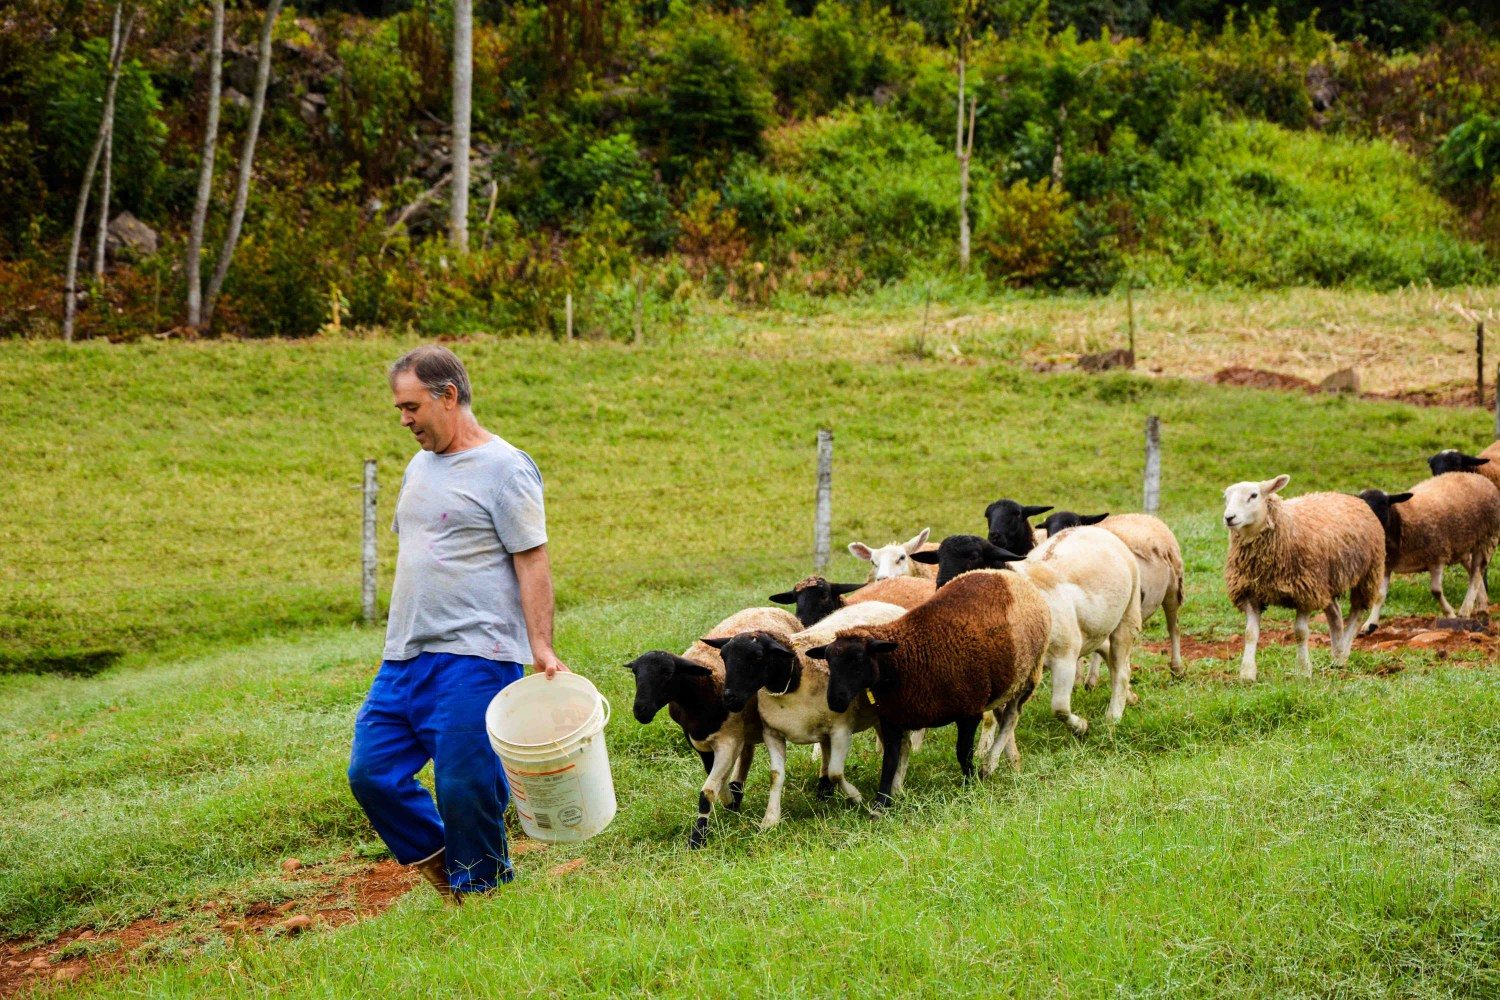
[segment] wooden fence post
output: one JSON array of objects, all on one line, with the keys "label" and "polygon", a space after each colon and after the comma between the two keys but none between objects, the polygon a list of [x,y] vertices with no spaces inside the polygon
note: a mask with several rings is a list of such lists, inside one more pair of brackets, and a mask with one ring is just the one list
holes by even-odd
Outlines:
[{"label": "wooden fence post", "polygon": [[571,342],[574,338],[574,322],[573,299],[571,291],[566,293],[565,304],[565,313],[566,339]]},{"label": "wooden fence post", "polygon": [[831,501],[833,433],[829,428],[819,428],[817,437],[818,457],[814,544],[815,550],[815,573],[825,573],[830,560],[831,536]]},{"label": "wooden fence post", "polygon": [[[1478,405],[1482,408],[1485,404],[1484,371],[1485,367],[1484,354],[1484,323],[1481,319],[1476,325],[1476,381]],[[1497,395],[1500,395],[1500,383],[1497,383]]]},{"label": "wooden fence post", "polygon": [[1159,417],[1150,414],[1147,419],[1145,432],[1146,448],[1143,507],[1146,514],[1155,514],[1159,508],[1161,473],[1160,430]]},{"label": "wooden fence post", "polygon": [[362,613],[365,624],[374,624],[377,616],[376,582],[377,576],[376,520],[378,488],[375,459],[367,459],[364,463],[362,552]]}]

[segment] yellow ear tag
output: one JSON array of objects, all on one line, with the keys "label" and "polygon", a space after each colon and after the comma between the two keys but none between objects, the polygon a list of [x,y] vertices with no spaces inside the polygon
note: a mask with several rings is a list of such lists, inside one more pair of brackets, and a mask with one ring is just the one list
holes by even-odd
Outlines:
[{"label": "yellow ear tag", "polygon": [[867,697],[870,704],[874,705],[876,701],[875,697],[871,689],[867,689],[865,693]]}]

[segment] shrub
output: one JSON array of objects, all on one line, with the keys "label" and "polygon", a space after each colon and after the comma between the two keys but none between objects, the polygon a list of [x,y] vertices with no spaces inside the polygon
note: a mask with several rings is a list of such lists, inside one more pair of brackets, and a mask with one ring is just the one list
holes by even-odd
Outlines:
[{"label": "shrub", "polygon": [[328,101],[328,121],[334,145],[344,163],[357,166],[368,188],[379,186],[401,175],[409,161],[410,142],[414,134],[414,111],[421,92],[421,82],[400,46],[397,22],[386,22],[365,37],[346,40],[337,46],[341,67]]},{"label": "shrub", "polygon": [[1436,152],[1436,157],[1444,180],[1451,185],[1487,189],[1500,174],[1500,115],[1477,114],[1450,131]]}]

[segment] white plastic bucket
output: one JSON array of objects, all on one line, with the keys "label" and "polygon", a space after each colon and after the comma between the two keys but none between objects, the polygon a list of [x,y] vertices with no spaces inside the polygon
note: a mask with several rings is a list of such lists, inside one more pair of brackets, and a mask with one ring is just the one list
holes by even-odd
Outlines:
[{"label": "white plastic bucket", "polygon": [[614,817],[617,808],[603,731],[610,716],[610,704],[587,679],[573,673],[558,673],[550,680],[540,673],[527,676],[503,689],[488,705],[485,720],[490,743],[501,760],[524,831],[534,839],[552,842],[586,841],[604,829]]}]

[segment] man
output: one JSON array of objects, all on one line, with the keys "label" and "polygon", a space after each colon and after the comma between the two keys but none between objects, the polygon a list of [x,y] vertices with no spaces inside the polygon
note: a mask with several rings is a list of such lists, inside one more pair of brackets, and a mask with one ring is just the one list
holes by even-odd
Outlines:
[{"label": "man", "polygon": [[[502,819],[510,790],[485,732],[484,713],[495,693],[522,676],[524,662],[551,676],[567,669],[552,649],[554,599],[546,542],[541,476],[529,456],[482,428],[472,414],[470,381],[462,362],[447,348],[425,345],[406,354],[390,367],[389,380],[402,426],[411,431],[422,450],[410,461],[402,481],[393,527],[399,535],[399,551],[382,664],[356,720],[348,777],[355,797],[399,863],[415,865],[450,904],[469,893],[487,891],[513,878]],[[437,805],[414,775],[432,760]]]}]

